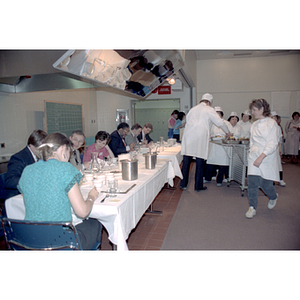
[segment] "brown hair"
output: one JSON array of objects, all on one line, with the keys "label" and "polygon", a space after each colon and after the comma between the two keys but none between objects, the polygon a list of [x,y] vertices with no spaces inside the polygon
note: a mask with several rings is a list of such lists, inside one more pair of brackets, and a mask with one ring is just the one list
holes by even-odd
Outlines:
[{"label": "brown hair", "polygon": [[264,108],[263,115],[263,116],[267,117],[270,116],[271,110],[270,112],[270,107],[268,103],[265,99],[255,99],[250,103],[249,108],[251,111],[253,107],[255,107],[259,109],[259,111],[262,107]]},{"label": "brown hair", "polygon": [[48,135],[45,139],[43,144],[41,144],[38,148],[39,153],[38,157],[46,161],[48,160],[51,155],[52,157],[53,152],[57,151],[58,148],[66,144],[67,149],[69,149],[70,153],[71,156],[72,152],[72,143],[67,136],[59,132],[55,132],[57,133],[52,133]]},{"label": "brown hair", "polygon": [[96,135],[95,136],[95,143],[97,140],[104,141],[106,140],[106,144],[108,144],[110,141],[110,134],[108,132],[104,131],[98,131]]},{"label": "brown hair", "polygon": [[132,125],[131,130],[136,130],[140,128],[142,129],[142,126],[140,124],[136,123],[137,124]]},{"label": "brown hair", "polygon": [[153,130],[153,127],[151,123],[147,123],[143,126],[146,128],[151,128],[149,129]]},{"label": "brown hair", "polygon": [[47,137],[47,133],[45,131],[41,130],[34,130],[30,136],[29,137],[27,143],[28,146],[31,145],[35,147],[37,147],[41,145],[46,137]]}]

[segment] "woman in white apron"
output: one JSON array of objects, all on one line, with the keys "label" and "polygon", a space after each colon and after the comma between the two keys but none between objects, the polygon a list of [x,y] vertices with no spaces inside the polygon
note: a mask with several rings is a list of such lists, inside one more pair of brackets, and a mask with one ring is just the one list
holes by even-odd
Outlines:
[{"label": "woman in white apron", "polygon": [[286,123],[285,132],[286,130],[287,136],[286,134],[285,150],[285,154],[288,155],[292,155],[292,163],[298,163],[297,156],[299,152],[300,124],[300,116],[299,112],[294,112],[292,115],[292,119]]},{"label": "woman in white apron", "polygon": [[228,119],[229,124],[228,127],[230,131],[233,135],[233,137],[237,139],[242,137],[241,132],[242,131],[240,125],[236,124],[239,122],[239,118],[236,112],[231,112],[230,117]]},{"label": "woman in white apron", "polygon": [[239,121],[238,121],[237,125],[239,125],[241,129],[241,137],[247,139],[249,139],[250,135],[250,130],[252,123],[249,121],[252,119],[251,112],[249,110],[245,110],[241,115],[242,119]]},{"label": "woman in white apron", "polygon": [[278,156],[278,146],[279,142],[278,131],[278,124],[270,117],[270,110],[269,105],[265,99],[259,99],[253,100],[249,107],[257,120],[252,124],[250,132],[250,148],[248,156],[248,194],[249,208],[246,214],[246,218],[253,218],[256,214],[258,202],[258,192],[260,187],[270,200],[268,203],[268,208],[271,209],[275,207],[277,200],[277,195],[273,181],[279,181],[279,163],[277,162]]},{"label": "woman in white apron", "polygon": [[[211,131],[211,138],[216,142],[221,144],[219,145],[214,143],[214,142],[210,142],[210,145],[208,157],[206,164],[205,178],[204,182],[210,182],[214,173],[215,173],[218,168],[219,171],[216,179],[217,183],[218,188],[222,185],[223,179],[228,177],[229,161],[230,156],[228,147],[223,147],[221,139],[226,138],[226,133],[220,128],[213,124]],[[220,106],[216,106],[215,111],[217,112],[221,119],[223,119],[223,111]],[[229,126],[229,122],[225,120],[224,121],[228,128]]]},{"label": "woman in white apron", "polygon": [[278,153],[279,171],[279,176],[280,178],[279,185],[283,187],[287,185],[286,184],[283,180],[283,172],[281,160],[282,152],[282,150],[283,136],[281,128],[278,123],[278,117],[279,117],[276,111],[272,111],[271,114],[272,120],[273,118],[276,122],[278,126],[278,132],[279,142]]}]

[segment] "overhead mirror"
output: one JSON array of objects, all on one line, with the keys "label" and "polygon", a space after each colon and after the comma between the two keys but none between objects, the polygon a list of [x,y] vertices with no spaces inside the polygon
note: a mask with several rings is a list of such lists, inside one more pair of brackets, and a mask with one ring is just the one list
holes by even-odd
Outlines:
[{"label": "overhead mirror", "polygon": [[59,59],[53,65],[54,68],[78,77],[84,81],[87,81],[101,87],[108,86],[119,89],[144,98],[185,65],[178,50],[69,50]]}]

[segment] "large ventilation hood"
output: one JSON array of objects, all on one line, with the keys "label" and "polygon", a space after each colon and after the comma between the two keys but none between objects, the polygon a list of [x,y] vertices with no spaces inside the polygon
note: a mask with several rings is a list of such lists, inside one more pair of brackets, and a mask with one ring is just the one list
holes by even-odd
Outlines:
[{"label": "large ventilation hood", "polygon": [[68,89],[89,88],[94,88],[101,89],[116,93],[130,95],[136,98],[143,98],[150,94],[153,90],[164,82],[182,68],[184,64],[179,51],[175,50],[65,50],[0,50],[0,92],[11,93],[17,93]]},{"label": "large ventilation hood", "polygon": [[60,70],[77,77],[84,81],[95,85],[112,87],[143,98],[147,96],[155,89],[182,68],[184,64],[180,53],[176,50],[70,50],[63,55],[59,60],[54,63],[54,68]]},{"label": "large ventilation hood", "polygon": [[55,90],[66,89],[89,88],[95,86],[73,78],[71,76],[67,77],[53,67],[53,63],[67,51],[65,50],[0,50],[0,92],[11,93],[18,93]]}]

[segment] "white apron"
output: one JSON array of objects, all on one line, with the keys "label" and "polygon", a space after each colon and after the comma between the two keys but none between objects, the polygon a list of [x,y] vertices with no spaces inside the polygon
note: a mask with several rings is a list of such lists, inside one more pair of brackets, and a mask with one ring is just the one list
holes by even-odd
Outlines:
[{"label": "white apron", "polygon": [[241,138],[249,138],[250,136],[250,130],[252,123],[248,121],[245,124],[242,120],[238,122],[237,125],[239,125],[241,129]]},{"label": "white apron", "polygon": [[[278,147],[279,141],[277,125],[276,121],[268,117],[266,118],[257,120],[252,124],[250,132],[250,148],[248,156],[248,175],[257,175],[263,178],[268,180],[279,181],[279,176]],[[253,165],[254,161],[263,153],[267,155],[266,156],[259,167]]]},{"label": "white apron", "polygon": [[298,155],[299,149],[299,143],[300,131],[296,131],[298,130],[292,126],[300,126],[300,122],[296,123],[293,119],[286,123],[286,127],[285,128],[287,135],[286,134],[285,149],[285,154],[290,155]]},{"label": "white apron", "polygon": [[[207,164],[218,165],[227,166],[229,165],[230,155],[230,151],[231,153],[230,147],[226,147],[226,145],[221,143],[223,142],[221,141],[217,141],[215,142],[219,144],[215,144],[214,142],[210,142],[209,154],[207,160]],[[222,129],[218,127],[213,124],[212,126],[211,133],[211,137],[219,136],[224,137],[225,137],[225,133]],[[224,120],[226,124],[230,122]]]}]

